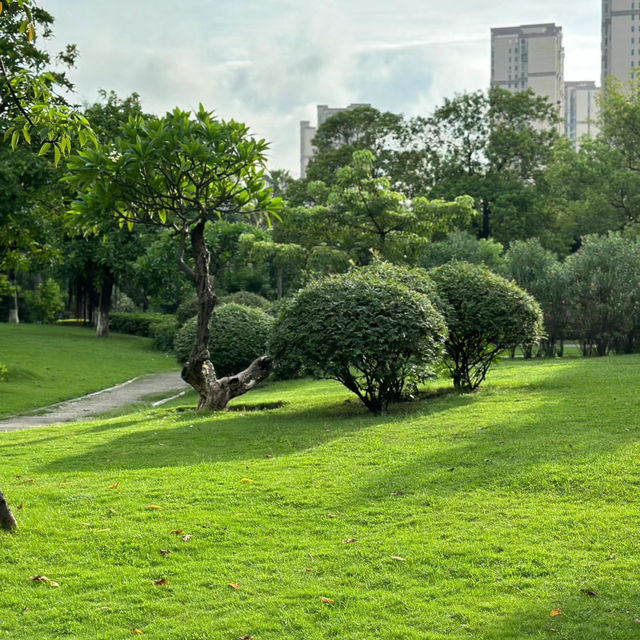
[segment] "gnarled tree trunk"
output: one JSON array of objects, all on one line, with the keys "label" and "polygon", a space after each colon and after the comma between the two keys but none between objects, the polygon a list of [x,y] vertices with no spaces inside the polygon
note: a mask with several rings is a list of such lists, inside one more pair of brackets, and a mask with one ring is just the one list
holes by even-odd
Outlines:
[{"label": "gnarled tree trunk", "polygon": [[0,490],[0,528],[7,530],[12,530],[17,528],[17,523],[6,501],[2,492]]},{"label": "gnarled tree trunk", "polygon": [[181,264],[195,283],[198,302],[196,337],[189,359],[181,373],[183,379],[195,389],[199,397],[197,410],[223,410],[231,398],[244,394],[268,376],[271,370],[271,359],[265,356],[260,357],[253,361],[247,369],[235,375],[218,379],[213,365],[210,359],[209,342],[210,335],[209,324],[216,302],[216,296],[209,271],[210,253],[206,245],[204,234],[205,221],[201,221],[191,232],[191,242],[195,265],[195,271],[187,268],[180,255]]}]

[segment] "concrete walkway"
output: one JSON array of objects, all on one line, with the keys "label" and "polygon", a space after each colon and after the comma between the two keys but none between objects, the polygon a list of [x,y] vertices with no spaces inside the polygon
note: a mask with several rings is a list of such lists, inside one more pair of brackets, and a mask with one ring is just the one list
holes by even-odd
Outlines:
[{"label": "concrete walkway", "polygon": [[36,410],[40,415],[22,415],[0,420],[0,432],[26,429],[68,422],[77,422],[89,419],[103,413],[131,405],[151,395],[166,393],[168,397],[153,404],[157,406],[167,400],[182,394],[187,386],[182,380],[177,372],[154,374],[132,379],[119,385],[77,398],[52,405]]}]

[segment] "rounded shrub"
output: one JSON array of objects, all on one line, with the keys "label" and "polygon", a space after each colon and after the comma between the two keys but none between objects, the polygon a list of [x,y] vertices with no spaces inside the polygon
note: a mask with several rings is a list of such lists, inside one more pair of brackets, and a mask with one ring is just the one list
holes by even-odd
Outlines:
[{"label": "rounded shrub", "polygon": [[368,409],[376,413],[384,412],[389,402],[400,399],[417,384],[431,376],[440,358],[446,332],[444,320],[426,295],[410,289],[394,279],[377,274],[371,270],[361,270],[316,281],[299,292],[283,306],[276,324],[270,348],[278,369],[283,362],[317,377],[337,380],[358,396]]},{"label": "rounded shrub", "polygon": [[[210,324],[211,334],[209,346],[212,362],[219,377],[235,374],[243,370],[255,359],[266,353],[268,339],[274,322],[274,318],[261,310],[234,304],[227,304],[215,308]],[[175,352],[179,362],[183,363],[187,361],[194,343],[196,334],[196,317],[187,321],[177,333],[174,345]]]},{"label": "rounded shrub", "polygon": [[449,333],[445,346],[446,354],[445,362],[450,371],[455,387],[465,391],[472,391],[482,383],[491,364],[503,351],[521,344],[533,343],[542,336],[542,314],[538,302],[514,283],[492,272],[483,266],[462,262],[453,262],[434,269],[429,272],[437,287],[442,302]]},{"label": "rounded shrub", "polygon": [[218,303],[220,306],[233,303],[247,307],[260,309],[266,311],[268,311],[271,305],[270,301],[262,296],[248,291],[239,291],[223,296],[218,299]]}]

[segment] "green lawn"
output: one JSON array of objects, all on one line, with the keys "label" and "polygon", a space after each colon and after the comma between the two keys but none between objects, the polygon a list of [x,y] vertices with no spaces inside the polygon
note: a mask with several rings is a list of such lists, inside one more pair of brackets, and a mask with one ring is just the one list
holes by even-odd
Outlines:
[{"label": "green lawn", "polygon": [[149,339],[123,335],[113,335],[106,339],[97,339],[93,329],[58,326],[36,325],[11,325],[0,322],[0,361],[9,367],[8,380],[0,382],[0,418],[44,406],[58,401],[75,397],[123,382],[141,374],[174,370],[178,368],[173,357],[153,350]]},{"label": "green lawn", "polygon": [[[13,505],[21,527],[17,534],[0,534],[0,637],[15,640],[39,638],[117,639],[135,637],[133,628],[159,640],[234,640],[250,636],[257,640],[388,640],[561,638],[568,640],[626,640],[640,636],[638,587],[640,531],[638,503],[640,477],[639,357],[504,362],[492,372],[482,392],[467,396],[448,394],[395,408],[388,416],[370,416],[336,384],[324,382],[275,383],[237,400],[235,405],[286,402],[284,408],[256,411],[242,410],[211,416],[197,416],[191,409],[165,408],[88,424],[0,434],[0,486]],[[59,583],[57,588],[28,579],[40,573]]]}]

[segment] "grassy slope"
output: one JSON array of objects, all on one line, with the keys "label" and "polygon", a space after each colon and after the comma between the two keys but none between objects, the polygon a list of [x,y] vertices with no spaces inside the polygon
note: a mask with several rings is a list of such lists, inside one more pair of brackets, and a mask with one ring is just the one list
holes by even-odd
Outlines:
[{"label": "grassy slope", "polygon": [[175,359],[151,349],[150,340],[132,336],[114,335],[106,339],[96,339],[93,329],[36,325],[11,325],[0,323],[0,361],[9,367],[9,378],[0,384],[0,417],[41,407],[61,400],[75,397],[113,385],[142,374],[176,369]]},{"label": "grassy slope", "polygon": [[[197,416],[190,410],[165,409],[89,424],[0,435],[0,485],[14,505],[22,504],[19,534],[3,536],[0,547],[0,638],[129,638],[136,627],[148,637],[166,640],[236,639],[249,633],[257,640],[380,640],[559,638],[570,640],[626,640],[640,634],[637,578],[640,568],[637,497],[640,453],[637,392],[640,358],[504,363],[494,371],[483,392],[465,397],[450,395],[396,408],[390,416],[368,416],[333,383],[274,383],[241,399],[247,403],[283,400],[290,404],[278,410]],[[28,579],[39,573],[61,583],[58,589]],[[154,586],[151,581],[166,577],[168,586]],[[549,617],[553,609],[562,609],[563,616]]]}]

